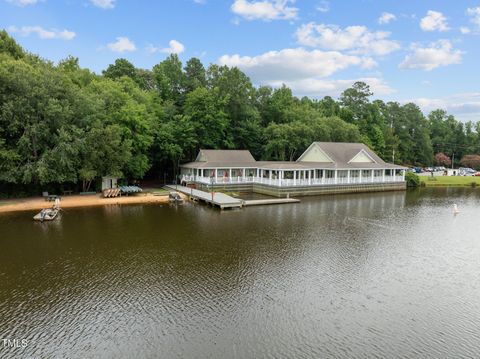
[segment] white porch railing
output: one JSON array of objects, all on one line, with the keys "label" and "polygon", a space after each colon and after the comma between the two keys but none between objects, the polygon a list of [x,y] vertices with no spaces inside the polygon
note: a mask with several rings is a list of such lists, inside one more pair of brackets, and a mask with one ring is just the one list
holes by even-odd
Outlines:
[{"label": "white porch railing", "polygon": [[205,177],[189,175],[182,175],[182,182],[195,182],[209,185],[230,184],[238,184],[255,183],[281,187],[319,185],[338,185],[358,184],[381,183],[402,182],[406,181],[402,175],[371,177],[373,176],[363,177],[346,177],[328,178],[306,179],[279,179],[260,177],[243,177],[239,176],[233,177]]}]

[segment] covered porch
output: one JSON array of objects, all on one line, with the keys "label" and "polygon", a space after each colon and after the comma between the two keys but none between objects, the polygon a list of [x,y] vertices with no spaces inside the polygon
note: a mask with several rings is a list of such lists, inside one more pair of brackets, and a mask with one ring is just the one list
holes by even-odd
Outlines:
[{"label": "covered porch", "polygon": [[213,185],[228,184],[256,183],[282,187],[294,186],[329,185],[380,183],[399,182],[405,181],[405,173],[403,169],[296,169],[275,169],[253,168],[209,168],[195,169],[190,169],[182,174],[181,181],[184,182],[208,184]]}]

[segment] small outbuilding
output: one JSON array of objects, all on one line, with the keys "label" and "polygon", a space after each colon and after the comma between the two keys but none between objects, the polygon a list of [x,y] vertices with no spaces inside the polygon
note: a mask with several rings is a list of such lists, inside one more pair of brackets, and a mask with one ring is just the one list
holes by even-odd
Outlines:
[{"label": "small outbuilding", "polygon": [[109,189],[116,188],[118,187],[117,183],[118,179],[117,177],[107,176],[103,177],[102,178],[102,191],[106,190],[104,189]]}]

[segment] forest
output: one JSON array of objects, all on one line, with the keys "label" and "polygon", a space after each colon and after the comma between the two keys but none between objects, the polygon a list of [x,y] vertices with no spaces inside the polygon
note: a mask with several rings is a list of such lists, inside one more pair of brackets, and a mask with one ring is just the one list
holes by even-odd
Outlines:
[{"label": "forest", "polygon": [[413,103],[384,102],[372,99],[373,94],[367,84],[358,82],[344,91],[337,100],[329,96],[317,99],[295,97],[289,88],[258,87],[239,69],[211,64],[206,68],[198,58],[191,58],[184,65],[176,55],[171,55],[150,69],[139,69],[125,59],[119,58],[99,75],[80,66],[77,58],[69,57],[56,64],[24,50],[4,31],[0,31],[0,193],[30,193],[45,188],[58,188],[65,185],[84,191],[95,189],[98,179],[105,175],[117,176],[128,181],[145,179],[172,180],[181,162],[193,160],[200,148],[223,149],[249,149],[257,160],[294,160],[314,141],[364,142],[387,161],[410,166],[444,165],[478,157],[480,150],[480,123],[461,122],[440,109],[426,115]]}]

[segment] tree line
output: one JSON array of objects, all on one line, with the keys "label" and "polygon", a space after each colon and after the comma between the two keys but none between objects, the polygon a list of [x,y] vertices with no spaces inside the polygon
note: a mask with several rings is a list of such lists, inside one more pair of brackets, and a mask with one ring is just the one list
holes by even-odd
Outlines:
[{"label": "tree line", "polygon": [[29,188],[35,189],[69,184],[85,191],[92,189],[100,177],[110,175],[132,180],[146,178],[172,178],[181,162],[193,160],[200,148],[225,149],[249,149],[257,160],[294,160],[314,141],[364,142],[387,161],[409,165],[433,165],[436,154],[441,152],[458,162],[463,156],[480,152],[480,124],[470,122],[462,123],[442,110],[436,110],[425,116],[416,104],[371,100],[373,94],[365,83],[358,82],[343,92],[337,101],[328,95],[321,99],[297,98],[287,86],[275,89],[265,86],[256,87],[240,69],[212,64],[206,68],[198,58],[191,58],[183,65],[177,55],[171,55],[150,69],[139,69],[125,59],[118,59],[99,75],[80,66],[77,58],[69,57],[55,64],[23,49],[3,30],[0,34],[0,193]]}]

